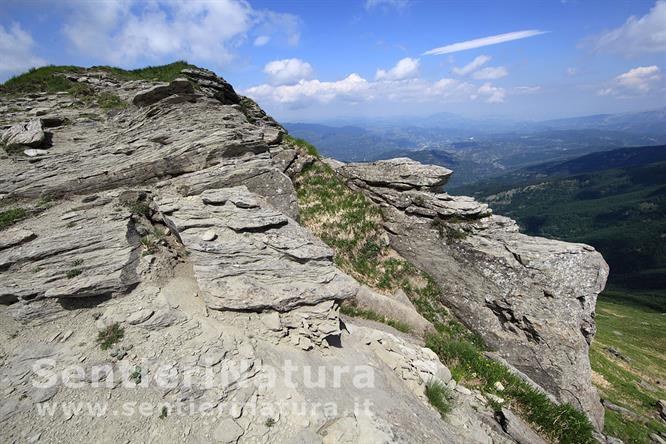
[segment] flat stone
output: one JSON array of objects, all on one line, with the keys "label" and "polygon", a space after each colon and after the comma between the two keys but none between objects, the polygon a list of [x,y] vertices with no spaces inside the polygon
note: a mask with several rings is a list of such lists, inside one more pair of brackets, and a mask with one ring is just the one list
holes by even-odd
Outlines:
[{"label": "flat stone", "polygon": [[35,157],[44,155],[48,154],[48,151],[43,149],[25,149],[23,152],[26,156],[31,157]]},{"label": "flat stone", "polygon": [[33,119],[26,123],[22,123],[14,125],[0,135],[0,143],[9,146],[16,145],[20,145],[37,148],[43,145],[46,139],[46,136],[43,130],[41,119]]},{"label": "flat stone", "polygon": [[351,163],[340,166],[337,171],[346,177],[360,180],[370,185],[383,185],[400,189],[409,189],[413,188],[422,189],[435,189],[444,185],[453,173],[451,170],[440,166],[426,165],[408,158],[395,158],[369,163]]},{"label": "flat stone", "polygon": [[207,230],[201,235],[201,239],[204,241],[212,241],[216,239],[217,238],[217,234],[212,230]]},{"label": "flat stone", "polygon": [[226,418],[218,422],[218,424],[214,430],[213,437],[216,442],[227,444],[236,443],[240,437],[244,434],[244,429],[234,420],[230,418]]},{"label": "flat stone", "polygon": [[154,314],[154,310],[150,309],[143,309],[138,311],[131,314],[127,319],[127,323],[131,325],[135,325],[140,324],[146,321]]},{"label": "flat stone", "polygon": [[132,101],[133,104],[140,107],[149,106],[175,94],[194,94],[194,89],[191,83],[185,79],[176,79],[171,82],[157,85],[147,90],[141,91],[135,95]]}]

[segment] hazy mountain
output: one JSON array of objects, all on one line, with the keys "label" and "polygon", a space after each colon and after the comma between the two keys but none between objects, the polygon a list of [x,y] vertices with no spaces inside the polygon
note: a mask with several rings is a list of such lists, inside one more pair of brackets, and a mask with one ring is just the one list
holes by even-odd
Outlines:
[{"label": "hazy mountain", "polygon": [[666,134],[666,106],[659,109],[641,112],[614,114],[603,114],[572,118],[551,120],[540,123],[546,127],[557,129],[609,129],[626,132],[640,134],[662,135]]}]

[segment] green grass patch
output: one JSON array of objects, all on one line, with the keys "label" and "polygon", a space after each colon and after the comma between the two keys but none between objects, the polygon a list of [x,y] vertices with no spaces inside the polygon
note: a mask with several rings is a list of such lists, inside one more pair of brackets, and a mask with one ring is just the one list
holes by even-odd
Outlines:
[{"label": "green grass patch", "polygon": [[97,102],[100,107],[104,109],[122,109],[127,107],[128,103],[123,100],[118,96],[112,93],[108,92],[101,92],[97,97]]},{"label": "green grass patch", "polygon": [[122,80],[139,80],[154,81],[169,82],[183,76],[180,72],[184,69],[189,69],[198,68],[194,65],[190,64],[186,61],[181,60],[165,65],[152,66],[131,70],[126,70],[114,67],[106,66],[93,66],[89,70],[98,71],[104,71]]},{"label": "green grass patch", "polygon": [[150,217],[150,207],[148,203],[143,201],[137,201],[130,202],[126,205],[132,214],[138,215],[142,215],[146,217]]},{"label": "green grass patch", "polygon": [[0,93],[11,94],[19,94],[39,92],[46,92],[50,93],[66,91],[77,97],[90,96],[85,91],[93,89],[88,85],[70,81],[66,78],[66,74],[84,74],[102,71],[120,80],[140,80],[169,82],[182,75],[180,70],[196,67],[184,61],[178,61],[167,65],[153,66],[132,70],[128,70],[107,66],[94,66],[90,68],[86,68],[75,66],[48,66],[32,69],[25,73],[13,77],[0,85]]},{"label": "green grass patch", "polygon": [[82,270],[79,268],[72,268],[66,272],[66,277],[67,279],[71,279],[82,274]]},{"label": "green grass patch", "polygon": [[[512,407],[534,426],[536,430],[553,441],[561,443],[594,443],[592,436],[593,428],[586,416],[569,404],[556,405],[550,401],[546,395],[537,391],[502,365],[485,357],[477,346],[469,342],[452,340],[439,333],[429,335],[426,340],[426,346],[434,351],[449,368],[458,381],[470,386],[475,386],[484,392],[497,394],[507,400]],[[495,385],[499,381],[504,387],[504,391],[498,392]]]},{"label": "green grass patch", "polygon": [[0,230],[4,230],[15,223],[27,217],[27,211],[22,208],[14,208],[0,212]]},{"label": "green grass patch", "polygon": [[297,138],[287,135],[285,135],[283,139],[284,142],[294,145],[299,148],[300,148],[309,154],[318,158],[322,157],[319,152],[315,146],[308,142],[303,139]]},{"label": "green grass patch", "polygon": [[[544,436],[555,442],[570,443],[591,443],[593,428],[585,415],[568,404],[558,406],[501,365],[483,356],[484,343],[480,336],[472,332],[454,318],[442,303],[441,290],[433,278],[397,256],[383,240],[382,215],[380,209],[359,192],[354,192],[325,164],[316,162],[303,171],[295,182],[301,211],[301,222],[335,250],[335,263],[343,270],[365,284],[381,291],[392,292],[402,288],[420,314],[435,326],[436,332],[426,338],[426,343],[451,370],[457,381],[490,393],[496,393],[506,399],[508,404]],[[342,313],[383,322],[383,316],[343,304],[341,308]],[[499,381],[506,388],[499,394],[494,385]],[[431,393],[437,409],[437,389],[433,388]],[[454,240],[462,236],[448,235],[442,234]],[[458,223],[453,219],[447,226]]]},{"label": "green grass patch", "polygon": [[76,74],[85,72],[84,68],[73,66],[55,66],[52,65],[43,67],[31,69],[27,72],[9,79],[0,86],[0,93],[15,94],[19,94],[37,92],[50,92],[67,91],[73,86],[73,82],[69,81],[62,74]]},{"label": "green grass patch", "polygon": [[445,385],[438,381],[433,380],[426,384],[425,393],[430,403],[440,414],[443,419],[452,410],[453,395],[450,389],[448,389]]},{"label": "green grass patch", "polygon": [[[597,334],[591,348],[590,358],[594,376],[593,380],[602,397],[615,404],[628,409],[642,416],[642,418],[627,417],[606,409],[605,433],[622,439],[626,443],[637,443],[650,442],[649,433],[666,433],[666,427],[658,416],[656,400],[666,398],[663,382],[666,371],[666,322],[664,322],[663,295],[649,292],[625,294],[617,289],[603,293],[598,299],[596,312]],[[622,358],[613,355],[608,352],[609,347],[621,353]]]},{"label": "green grass patch", "polygon": [[102,350],[108,350],[112,346],[121,340],[124,336],[124,330],[118,323],[114,323],[102,330],[98,333],[97,342],[100,346]]},{"label": "green grass patch", "polygon": [[386,324],[394,328],[399,331],[406,333],[409,333],[411,329],[407,324],[401,321],[385,317],[385,316],[368,309],[363,309],[347,304],[342,304],[340,308],[340,312],[351,317],[358,317],[369,320]]}]

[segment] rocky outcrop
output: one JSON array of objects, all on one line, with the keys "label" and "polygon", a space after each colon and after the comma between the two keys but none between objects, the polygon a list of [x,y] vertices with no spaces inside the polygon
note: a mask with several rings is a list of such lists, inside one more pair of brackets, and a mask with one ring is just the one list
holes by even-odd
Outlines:
[{"label": "rocky outcrop", "polygon": [[42,122],[40,119],[33,119],[26,123],[21,123],[14,125],[1,134],[0,139],[0,145],[11,146],[21,146],[37,148],[43,146],[46,140],[46,135],[43,129]]},{"label": "rocky outcrop", "polygon": [[199,196],[180,198],[161,197],[158,205],[166,223],[181,240],[191,254],[194,272],[208,307],[214,309],[259,311],[269,309],[285,312],[301,305],[313,305],[330,300],[342,300],[354,295],[357,284],[332,265],[333,251],[294,221],[267,205],[259,196],[249,192],[245,186],[231,188],[206,190]]},{"label": "rocky outcrop", "polygon": [[192,83],[185,79],[176,79],[170,82],[154,86],[147,90],[141,91],[135,95],[132,101],[133,104],[140,107],[148,106],[156,103],[171,96],[193,100],[194,89]]},{"label": "rocky outcrop", "polygon": [[[7,153],[0,164],[0,209],[23,208],[12,227],[0,233],[0,439],[4,442],[72,442],[82,439],[104,442],[132,441],[365,443],[390,442],[513,443],[529,435],[529,427],[506,414],[509,422],[498,420],[486,395],[457,384],[450,372],[417,336],[431,329],[403,292],[385,296],[361,285],[334,266],[333,251],[298,223],[299,211],[292,179],[316,159],[281,139],[286,132],[251,99],[239,96],[225,80],[204,69],[187,69],[173,82],[126,81],[101,68],[64,73],[65,80],[82,85],[91,95],[114,94],[124,107],[108,111],[64,92],[8,98],[0,104],[1,125],[24,146],[34,146],[46,127],[49,149]],[[424,222],[455,217],[478,224],[478,243],[487,234],[490,259],[496,252],[498,221],[487,223],[487,206],[439,192],[452,172],[399,159],[370,166],[343,166],[350,183],[390,209],[391,241],[398,247],[405,244],[410,222],[423,232],[421,253],[451,254],[427,243],[429,235],[441,231]],[[509,237],[504,242],[526,262],[519,273],[488,277],[509,288],[515,279],[525,283],[530,271],[552,265]],[[340,303],[353,299],[358,306],[409,325],[412,333],[399,333],[388,325],[340,316]],[[424,389],[431,381],[446,384],[452,394],[453,412],[444,419],[428,402]],[[513,319],[502,324],[478,324],[500,331],[494,344],[511,345],[510,353],[536,350],[516,339],[522,331]],[[100,417],[78,413],[37,414],[41,406],[59,407],[73,403],[103,404],[109,410]],[[43,388],[36,387],[34,365],[45,360],[56,374],[76,367],[83,371]],[[469,305],[461,302],[459,315],[477,319],[465,310],[489,310],[473,291],[500,292],[480,278],[470,278]],[[511,303],[516,317],[522,309],[546,343],[552,346],[550,331],[532,317],[534,307]],[[474,274],[493,267],[498,275],[520,269],[509,257],[506,269],[483,262],[465,272]],[[524,286],[526,298],[549,278],[545,271]],[[556,283],[552,275],[553,300],[580,281]],[[125,414],[124,408],[151,405],[150,414]],[[421,266],[418,256],[403,249],[405,255]],[[518,363],[504,356],[516,365],[536,362],[531,356]]]},{"label": "rocky outcrop", "polygon": [[111,296],[124,294],[140,282],[136,270],[139,258],[139,236],[131,219],[129,209],[121,205],[118,200],[105,196],[98,196],[91,202],[70,201],[47,210],[38,216],[28,219],[18,228],[3,232],[0,250],[0,301],[28,301],[44,298],[76,298],[94,296]]},{"label": "rocky outcrop", "polygon": [[388,183],[393,165],[389,160],[371,164],[338,166],[337,171],[354,187],[361,190],[384,208],[385,228],[389,234],[391,246],[403,256],[432,275],[443,290],[443,301],[468,327],[482,335],[487,344],[517,369],[524,373],[559,400],[569,402],[586,413],[600,430],[603,420],[603,409],[592,383],[588,351],[595,332],[594,312],[597,295],[604,288],[609,268],[599,253],[587,245],[573,244],[522,235],[513,220],[492,215],[487,206],[468,198],[433,192],[428,183],[439,184],[437,180],[419,182],[403,179],[423,174],[423,167],[415,167],[413,171],[401,171],[394,186]]}]

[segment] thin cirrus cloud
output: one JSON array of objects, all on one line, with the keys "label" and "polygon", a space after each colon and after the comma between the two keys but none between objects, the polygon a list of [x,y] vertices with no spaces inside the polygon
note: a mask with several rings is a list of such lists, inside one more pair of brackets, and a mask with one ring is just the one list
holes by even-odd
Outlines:
[{"label": "thin cirrus cloud", "polygon": [[508,42],[527,38],[547,33],[549,31],[543,31],[535,29],[527,30],[511,32],[455,43],[429,50],[423,53],[423,55],[439,55],[451,53],[473,49]]}]

